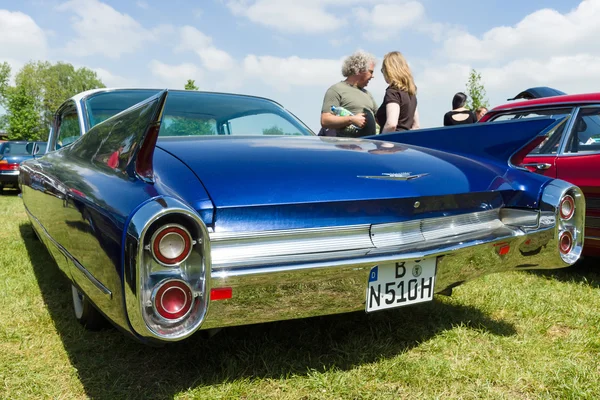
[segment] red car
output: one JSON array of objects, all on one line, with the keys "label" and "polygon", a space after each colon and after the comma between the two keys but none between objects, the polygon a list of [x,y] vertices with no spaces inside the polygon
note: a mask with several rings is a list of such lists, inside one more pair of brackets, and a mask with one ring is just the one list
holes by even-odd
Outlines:
[{"label": "red car", "polygon": [[600,93],[564,95],[513,102],[493,108],[479,122],[529,118],[544,116],[565,116],[569,119],[524,159],[523,165],[533,172],[564,180],[579,186],[584,191],[587,207],[585,225],[585,241],[583,254],[600,257]]}]

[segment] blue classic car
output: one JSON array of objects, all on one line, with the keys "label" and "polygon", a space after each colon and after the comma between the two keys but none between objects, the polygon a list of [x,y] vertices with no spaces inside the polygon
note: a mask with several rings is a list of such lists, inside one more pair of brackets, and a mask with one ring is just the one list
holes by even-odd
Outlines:
[{"label": "blue classic car", "polygon": [[46,155],[21,165],[22,199],[34,229],[71,283],[76,318],[91,330],[99,326],[104,318],[144,343],[178,341],[200,330],[362,310],[370,312],[430,301],[436,293],[449,294],[454,286],[484,274],[510,270],[566,267],[576,262],[582,252],[585,204],[579,187],[532,173],[515,165],[532,149],[566,121],[546,118],[385,134],[366,139],[318,137],[283,107],[267,99],[240,95],[187,91],[103,89],[83,93],[64,103],[57,113]]},{"label": "blue classic car", "polygon": [[0,194],[3,193],[4,188],[16,188],[18,184],[19,166],[23,161],[33,158],[37,154],[44,154],[46,147],[46,142],[6,141],[4,142],[0,142]]}]

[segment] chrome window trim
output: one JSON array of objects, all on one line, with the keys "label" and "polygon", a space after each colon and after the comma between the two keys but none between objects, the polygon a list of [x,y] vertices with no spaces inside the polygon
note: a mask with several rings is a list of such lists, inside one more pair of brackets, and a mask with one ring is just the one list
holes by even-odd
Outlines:
[{"label": "chrome window trim", "polygon": [[568,119],[566,122],[565,130],[562,136],[556,153],[528,154],[528,157],[556,157],[561,155],[566,145],[566,137],[571,135],[572,128],[580,107],[576,105],[562,104],[557,104],[550,107],[538,107],[526,106],[498,111],[497,115],[492,116],[488,122],[494,122],[499,117],[515,111],[522,112],[529,110],[533,111],[538,110],[550,111],[551,110],[571,107],[571,111],[570,116],[564,117]]},{"label": "chrome window trim", "polygon": [[581,107],[577,106],[572,113],[567,125],[565,128],[565,134],[564,132],[556,155],[561,156],[564,154],[568,141],[572,134],[575,121],[576,121],[579,115]]},{"label": "chrome window trim", "polygon": [[521,106],[517,106],[509,108],[503,108],[498,110],[494,109],[490,110],[490,113],[494,112],[499,114],[512,111],[521,111],[529,109],[550,109],[563,107],[578,107],[581,105],[600,105],[600,102],[597,100],[584,100],[580,101],[573,101],[557,102],[544,104],[532,105],[526,104]]},{"label": "chrome window trim", "polygon": [[[565,152],[568,141],[569,140],[565,140],[563,147],[562,145],[560,156],[569,157],[583,155],[589,155],[600,154],[600,150],[596,151],[589,151],[573,153],[569,152],[569,153]],[[573,129],[575,122],[579,115],[582,109],[587,109],[594,108],[598,109],[600,116],[600,103],[595,105],[588,105],[577,107],[577,113],[574,117],[571,124],[569,132],[569,138],[574,134]]]}]

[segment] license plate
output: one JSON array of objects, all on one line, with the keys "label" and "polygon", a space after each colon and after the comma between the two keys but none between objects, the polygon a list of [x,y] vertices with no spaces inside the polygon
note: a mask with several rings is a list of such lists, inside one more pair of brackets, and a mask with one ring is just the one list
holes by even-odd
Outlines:
[{"label": "license plate", "polygon": [[366,312],[369,312],[391,308],[429,301],[433,300],[436,268],[436,258],[377,265],[372,268],[370,272],[366,296]]}]

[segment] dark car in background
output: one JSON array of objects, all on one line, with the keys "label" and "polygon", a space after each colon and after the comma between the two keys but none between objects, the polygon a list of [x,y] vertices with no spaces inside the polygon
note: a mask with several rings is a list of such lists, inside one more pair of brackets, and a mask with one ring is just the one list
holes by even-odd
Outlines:
[{"label": "dark car in background", "polygon": [[35,154],[44,154],[46,150],[46,142],[11,141],[8,141],[0,143],[0,194],[3,192],[4,188],[18,188],[19,165],[24,161],[33,158]]}]

